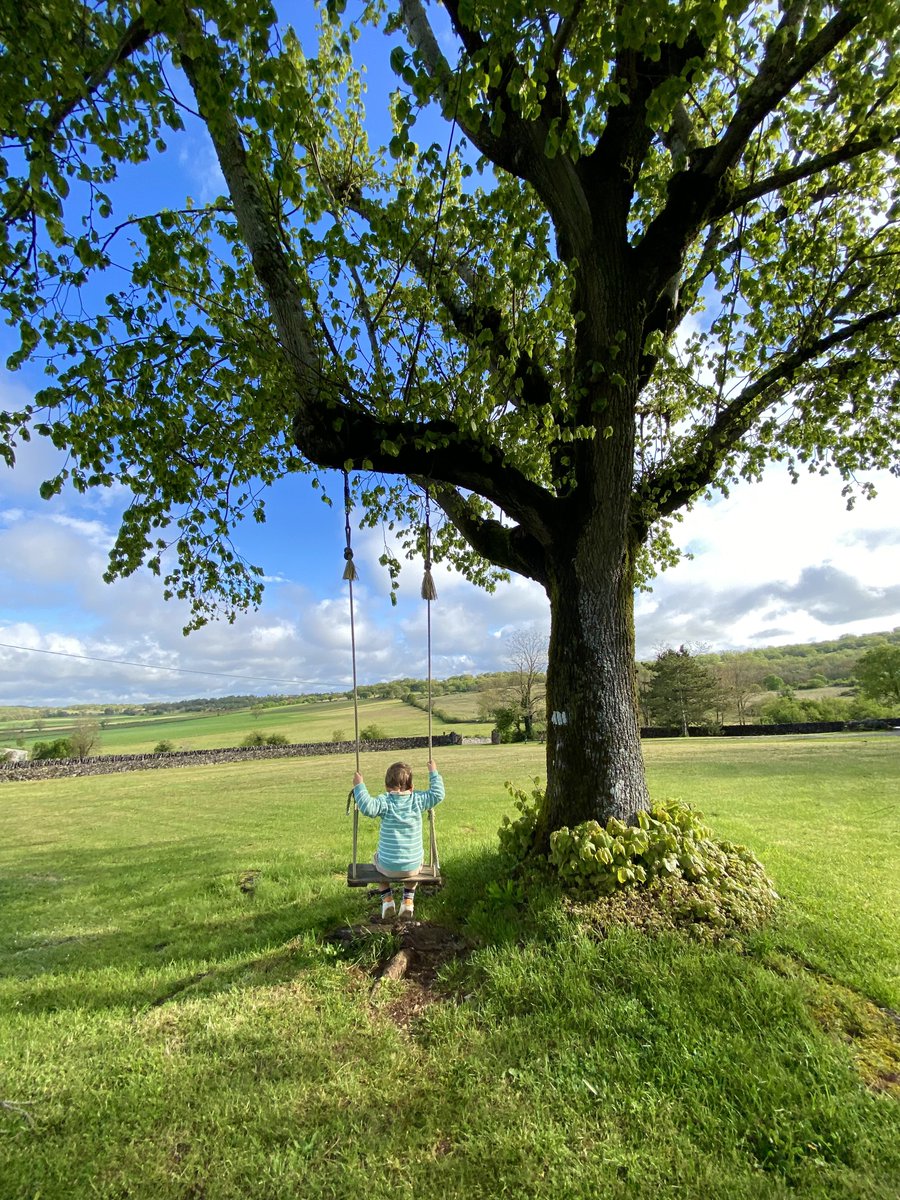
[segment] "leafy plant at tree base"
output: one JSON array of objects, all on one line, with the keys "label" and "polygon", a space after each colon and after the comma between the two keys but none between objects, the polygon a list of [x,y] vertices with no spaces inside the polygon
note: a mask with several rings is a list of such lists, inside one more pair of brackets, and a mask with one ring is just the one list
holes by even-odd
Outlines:
[{"label": "leafy plant at tree base", "polygon": [[[700,938],[715,940],[737,930],[752,928],[769,919],[778,896],[759,861],[744,847],[725,841],[716,841],[697,813],[675,800],[637,813],[637,824],[629,826],[613,817],[604,825],[592,820],[558,830],[550,835],[550,853],[547,860],[563,890],[576,901],[602,904],[592,918],[626,922],[655,932],[665,928],[688,927]],[[539,780],[530,794],[508,787],[521,816],[514,820],[504,817],[499,833],[502,866],[512,873],[536,874],[542,866],[533,852],[534,834],[543,798]]]},{"label": "leafy plant at tree base", "polygon": [[514,819],[504,816],[498,833],[501,869],[511,874],[520,873],[526,864],[534,864],[540,860],[535,853],[535,837],[541,804],[544,798],[544,790],[539,779],[535,776],[530,794],[507,781],[505,787],[512,797],[514,806],[519,812],[519,817]]}]

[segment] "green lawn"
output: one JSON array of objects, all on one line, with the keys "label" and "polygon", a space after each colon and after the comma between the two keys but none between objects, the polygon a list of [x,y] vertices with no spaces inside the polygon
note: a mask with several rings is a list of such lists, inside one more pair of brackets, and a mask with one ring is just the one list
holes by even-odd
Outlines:
[{"label": "green lawn", "polygon": [[[701,808],[717,833],[746,842],[764,859],[784,900],[776,924],[738,949],[707,950],[677,935],[653,939],[625,931],[599,941],[582,933],[551,896],[536,893],[523,908],[487,885],[495,873],[495,829],[510,804],[502,783],[543,773],[539,747],[464,747],[441,750],[449,797],[437,815],[446,889],[418,904],[420,916],[461,929],[476,949],[444,976],[441,999],[406,1021],[416,985],[399,982],[372,996],[368,964],[322,942],[323,932],[364,917],[372,902],[344,885],[351,822],[343,815],[353,756],[227,765],[0,786],[0,1102],[0,1194],[3,1200],[317,1198],[384,1192],[393,1196],[697,1198],[895,1198],[900,1171],[900,1100],[881,1089],[852,1037],[824,1032],[821,1014],[847,1011],[861,1022],[881,1017],[872,1000],[899,1008],[897,859],[900,739],[888,737],[646,743],[653,795],[680,796]],[[366,778],[375,785],[391,755],[365,756]],[[374,846],[374,823],[364,822],[363,857]],[[255,892],[241,892],[238,880],[258,871]]]}]

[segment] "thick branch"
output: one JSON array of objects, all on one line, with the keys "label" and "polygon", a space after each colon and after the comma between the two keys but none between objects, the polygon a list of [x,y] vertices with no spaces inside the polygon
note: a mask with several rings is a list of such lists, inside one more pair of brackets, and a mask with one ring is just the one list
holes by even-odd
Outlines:
[{"label": "thick branch", "polygon": [[[225,99],[228,95],[216,47],[189,15],[189,28],[179,33],[182,61],[210,133],[233,203],[237,224],[249,249],[255,272],[266,294],[282,342],[297,383],[294,431],[298,448],[322,466],[341,467],[347,461],[370,462],[374,470],[390,473],[417,473],[476,491],[506,508],[540,537],[551,538],[544,521],[551,498],[542,488],[507,466],[498,448],[465,439],[450,422],[421,423],[377,417],[362,406],[346,379],[329,377],[322,365],[313,324],[305,310],[302,295],[293,277],[292,266],[281,243],[277,220],[267,207],[250,168],[237,122]],[[215,98],[198,81],[197,55],[204,55],[203,76],[216,82]]]},{"label": "thick branch", "polygon": [[[580,229],[590,229],[589,205],[577,170],[569,155],[561,153],[551,160],[544,153],[551,122],[559,119],[564,126],[567,109],[565,95],[554,73],[550,73],[544,84],[545,92],[540,118],[525,121],[509,104],[506,89],[509,78],[518,65],[511,54],[504,55],[501,82],[487,91],[486,106],[499,105],[504,115],[502,134],[493,133],[486,113],[476,122],[468,118],[451,86],[454,74],[442,53],[420,0],[402,0],[401,13],[409,38],[434,83],[446,117],[456,119],[473,144],[495,165],[532,185],[545,203],[554,222],[561,257],[567,260],[584,248],[578,235]],[[484,54],[490,47],[478,32],[469,28],[461,17],[459,0],[443,0],[467,57]],[[461,88],[463,81],[461,75],[456,85]]]},{"label": "thick branch", "polygon": [[[592,205],[617,193],[622,210],[623,225],[636,181],[642,169],[654,132],[647,121],[646,106],[653,92],[663,83],[680,77],[691,60],[701,58],[708,48],[695,31],[691,31],[681,46],[668,43],[661,45],[658,60],[651,60],[633,51],[623,51],[616,64],[616,84],[627,97],[627,102],[611,106],[608,111],[606,126],[593,153],[583,158],[579,164],[579,174],[591,193]],[[681,105],[682,116],[675,119],[684,136],[690,140],[691,135],[685,130],[684,119],[690,120]]]},{"label": "thick branch", "polygon": [[228,99],[230,92],[225,80],[218,48],[212,38],[206,35],[193,13],[185,6],[186,27],[176,33],[183,68],[196,97],[199,111],[206,124],[234,206],[235,217],[242,236],[250,252],[255,273],[267,296],[280,337],[298,382],[301,405],[316,403],[326,385],[312,323],[306,313],[302,296],[293,277],[290,264],[282,246],[279,224],[267,204],[250,167],[241,132]]},{"label": "thick branch", "polygon": [[507,464],[497,446],[476,443],[464,437],[451,421],[414,422],[377,416],[361,408],[334,402],[329,409],[310,413],[300,408],[293,421],[297,446],[320,466],[340,468],[350,461],[354,466],[388,474],[417,475],[477,493],[510,514],[541,545],[551,545],[554,536],[551,524],[554,499],[546,490]]},{"label": "thick branch", "polygon": [[501,568],[532,578],[546,586],[547,580],[544,549],[520,527],[507,528],[497,520],[478,516],[472,512],[465,499],[454,489],[438,484],[432,486],[432,497],[469,544],[484,558]]},{"label": "thick branch", "polygon": [[718,179],[736,163],[753,132],[802,79],[825,59],[863,19],[862,10],[855,14],[844,8],[839,11],[817,34],[791,55],[788,48],[793,42],[795,19],[793,12],[787,12],[769,41],[760,69],[742,98],[731,122],[706,163],[703,171],[708,177]]},{"label": "thick branch", "polygon": [[639,495],[649,500],[656,515],[665,516],[677,511],[712,482],[725,455],[736,449],[740,441],[765,409],[791,384],[797,372],[817,357],[851,340],[874,325],[885,324],[900,317],[900,302],[866,315],[805,346],[798,347],[747,387],[723,409],[716,420],[695,436],[697,451],[692,459],[652,474],[640,485]]},{"label": "thick branch", "polygon": [[558,68],[569,41],[576,27],[585,0],[573,0],[570,12],[561,20],[553,39],[552,56],[554,66]]}]

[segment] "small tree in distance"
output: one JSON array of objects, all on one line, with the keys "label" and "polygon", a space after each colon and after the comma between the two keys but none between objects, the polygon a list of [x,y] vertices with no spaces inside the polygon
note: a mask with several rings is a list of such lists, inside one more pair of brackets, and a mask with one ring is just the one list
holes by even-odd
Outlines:
[{"label": "small tree in distance", "polygon": [[503,741],[519,740],[530,741],[534,739],[537,725],[546,707],[547,636],[535,630],[524,627],[511,634],[507,642],[507,660],[511,669],[503,682],[482,692],[478,700],[478,712],[481,719],[493,719]]},{"label": "small tree in distance", "polygon": [[884,644],[873,647],[861,656],[856,669],[856,677],[863,695],[884,703],[900,705],[900,645]]},{"label": "small tree in distance", "polygon": [[689,735],[689,726],[705,724],[720,702],[721,690],[714,673],[694,656],[683,644],[678,650],[667,648],[659,652],[651,669],[651,679],[645,695],[647,708],[655,723],[665,727],[679,727],[684,737]]},{"label": "small tree in distance", "polygon": [[100,734],[99,724],[95,721],[78,721],[68,737],[72,757],[81,758],[87,757],[94,750],[99,748]]}]

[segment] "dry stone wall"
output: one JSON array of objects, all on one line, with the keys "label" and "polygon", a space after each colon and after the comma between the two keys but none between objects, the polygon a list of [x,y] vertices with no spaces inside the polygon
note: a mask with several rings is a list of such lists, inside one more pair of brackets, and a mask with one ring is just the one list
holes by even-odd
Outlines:
[{"label": "dry stone wall", "polygon": [[[0,762],[0,782],[97,775],[133,771],[293,757],[303,757],[330,754],[353,753],[356,742],[330,742],[292,745],[195,750],[131,755],[108,755],[81,759],[43,760],[22,763]],[[428,749],[428,738],[423,736],[362,742],[361,752],[392,751]],[[433,737],[431,744],[435,747],[461,744],[461,736],[451,733]]]}]

